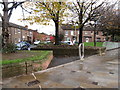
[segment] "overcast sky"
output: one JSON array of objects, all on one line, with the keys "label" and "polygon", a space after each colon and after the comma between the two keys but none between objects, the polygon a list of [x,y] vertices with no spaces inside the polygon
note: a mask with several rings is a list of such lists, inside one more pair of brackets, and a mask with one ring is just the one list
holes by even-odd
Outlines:
[{"label": "overcast sky", "polygon": [[[49,34],[54,34],[55,32],[54,22],[51,22],[52,25],[47,26],[34,24],[32,25],[31,25],[27,22],[26,21],[22,22],[17,19],[19,19],[23,18],[23,13],[21,8],[19,7],[16,9],[14,9],[13,13],[10,19],[10,22],[23,26],[28,25],[28,28],[31,29],[36,30],[37,28],[38,32],[42,33],[40,32],[43,32]],[[107,1],[111,1],[113,0],[109,0]],[[0,11],[1,13],[1,9],[0,7]],[[0,0],[0,1],[1,1],[2,0]],[[9,1],[10,0],[8,0],[8,1]]]},{"label": "overcast sky", "polygon": [[36,30],[37,28],[38,32],[42,33],[43,32],[49,34],[54,34],[55,31],[54,24],[55,23],[51,22],[52,25],[47,26],[43,25],[38,25],[34,23],[33,25],[30,25],[29,22],[25,21],[22,22],[17,19],[19,19],[23,18],[23,13],[21,8],[19,7],[16,9],[14,9],[13,13],[10,19],[10,22],[20,25],[24,26],[27,25],[28,25],[28,28],[31,29]]}]

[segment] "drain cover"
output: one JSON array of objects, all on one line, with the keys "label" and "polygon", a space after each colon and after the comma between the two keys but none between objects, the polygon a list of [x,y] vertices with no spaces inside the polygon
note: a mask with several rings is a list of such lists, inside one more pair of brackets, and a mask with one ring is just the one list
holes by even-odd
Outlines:
[{"label": "drain cover", "polygon": [[38,80],[33,80],[35,81],[31,81],[25,84],[29,85],[27,86],[32,86],[41,82]]},{"label": "drain cover", "polygon": [[93,83],[91,84],[98,85],[98,82],[91,82]]},{"label": "drain cover", "polygon": [[109,72],[109,74],[115,74],[113,72]]}]

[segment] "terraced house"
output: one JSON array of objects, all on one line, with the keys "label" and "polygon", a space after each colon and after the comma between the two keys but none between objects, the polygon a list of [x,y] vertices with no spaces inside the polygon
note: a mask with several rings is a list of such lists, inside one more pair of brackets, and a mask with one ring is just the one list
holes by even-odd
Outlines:
[{"label": "terraced house", "polygon": [[[35,41],[36,37],[34,36],[35,34],[34,33],[38,33],[37,30],[28,29],[28,26],[25,26],[25,27],[24,26],[21,26],[13,23],[9,23],[8,33],[9,33],[9,43],[15,43],[15,44],[21,41],[28,41],[28,42],[32,43],[33,41]],[[1,29],[1,31],[2,31],[2,22],[0,21],[0,29]],[[1,32],[2,33],[2,32]]]},{"label": "terraced house", "polygon": [[[78,43],[79,39],[79,31],[77,27],[75,26],[70,25],[72,24],[68,24],[66,25],[62,25],[61,27],[64,33],[64,40],[62,41],[73,41],[75,38]],[[83,37],[82,35],[83,39],[83,42],[94,42],[94,29],[96,28],[93,28],[89,26],[85,27],[84,26],[83,33]],[[104,35],[103,37],[103,32],[100,30],[98,30],[96,29],[96,41],[103,42],[104,42],[106,37]]]}]

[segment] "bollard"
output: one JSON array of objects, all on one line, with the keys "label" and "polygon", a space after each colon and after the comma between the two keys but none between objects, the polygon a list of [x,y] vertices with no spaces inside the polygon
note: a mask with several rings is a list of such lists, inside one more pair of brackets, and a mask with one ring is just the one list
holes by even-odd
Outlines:
[{"label": "bollard", "polygon": [[79,54],[80,60],[85,60],[83,59],[84,57],[84,45],[85,44],[81,43],[79,45]]}]

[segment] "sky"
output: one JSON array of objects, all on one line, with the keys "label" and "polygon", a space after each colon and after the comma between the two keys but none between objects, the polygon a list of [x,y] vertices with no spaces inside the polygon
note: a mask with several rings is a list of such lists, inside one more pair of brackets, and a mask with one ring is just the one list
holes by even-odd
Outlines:
[{"label": "sky", "polygon": [[[39,25],[34,23],[35,24],[31,25],[28,23],[30,22],[24,21],[21,22],[20,20],[17,20],[23,18],[23,13],[21,7],[18,6],[16,9],[14,9],[12,14],[10,20],[11,23],[15,23],[15,24],[23,26],[28,25],[28,27],[29,29],[38,30],[39,33],[43,33],[41,32],[48,34],[54,34],[55,36],[55,31],[54,22],[49,23],[52,25],[47,26],[43,25]],[[0,6],[0,13],[2,13],[2,9]],[[0,20],[1,22],[1,17]],[[25,12],[25,14],[26,14],[26,13]]]},{"label": "sky", "polygon": [[13,13],[10,19],[10,22],[23,26],[28,25],[28,28],[31,29],[36,30],[37,29],[39,33],[43,33],[42,32],[49,34],[54,34],[55,32],[54,22],[51,22],[52,25],[47,26],[43,25],[39,25],[35,23],[32,25],[28,24],[30,23],[26,21],[22,21],[22,22],[19,20],[17,20],[23,18],[23,13],[21,8],[19,7],[16,9],[14,9]]},{"label": "sky", "polygon": [[[36,30],[37,29],[39,33],[43,33],[42,32],[49,34],[55,34],[55,29],[54,22],[51,22],[52,25],[47,26],[43,25],[39,25],[34,23],[35,24],[31,25],[26,21],[20,22],[22,21],[17,20],[23,18],[23,13],[21,7],[17,7],[16,10],[15,8],[10,19],[10,22],[23,26],[28,25],[28,28],[31,29]],[[0,7],[0,11],[1,13],[1,9]],[[110,1],[112,0],[107,0]],[[2,0],[0,0],[0,1],[1,1]],[[8,1],[9,1],[10,0],[8,0]]]}]

